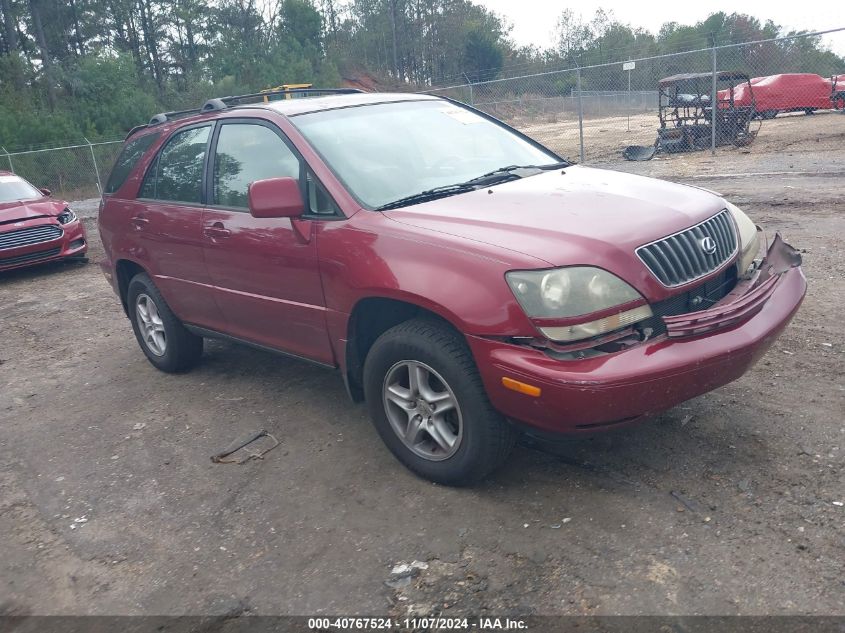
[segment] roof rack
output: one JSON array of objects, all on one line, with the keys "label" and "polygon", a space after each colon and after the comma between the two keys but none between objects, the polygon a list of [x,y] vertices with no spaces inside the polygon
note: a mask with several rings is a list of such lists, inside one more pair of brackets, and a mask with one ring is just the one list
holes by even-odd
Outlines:
[{"label": "roof rack", "polygon": [[132,128],[125,138],[127,139],[141,129],[158,125],[179,118],[192,115],[223,110],[245,100],[269,97],[275,95],[308,94],[348,94],[363,93],[361,89],[330,89],[308,88],[269,90],[261,92],[236,95],[208,99],[200,108],[172,111],[155,114],[146,125],[140,125]]},{"label": "roof rack", "polygon": [[269,97],[274,95],[313,94],[350,94],[361,93],[362,91],[358,89],[329,89],[307,88],[297,88],[291,89],[269,90],[261,92],[229,96],[211,99],[205,102],[201,109],[202,112],[207,112],[224,109],[244,100]]}]

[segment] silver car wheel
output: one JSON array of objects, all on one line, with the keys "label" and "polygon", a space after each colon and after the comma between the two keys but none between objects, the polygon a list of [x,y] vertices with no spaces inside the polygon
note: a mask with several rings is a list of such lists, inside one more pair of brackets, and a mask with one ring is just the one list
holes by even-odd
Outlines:
[{"label": "silver car wheel", "polygon": [[390,426],[406,447],[416,455],[430,461],[441,461],[452,457],[459,449],[463,435],[462,414],[455,394],[443,378],[435,370],[421,362],[413,360],[404,360],[393,365],[387,373],[383,385],[383,402]]},{"label": "silver car wheel", "polygon": [[166,351],[166,338],[164,325],[155,302],[146,294],[142,293],[137,296],[135,304],[135,310],[137,318],[137,323],[141,332],[141,336],[150,352],[157,356],[163,356]]}]

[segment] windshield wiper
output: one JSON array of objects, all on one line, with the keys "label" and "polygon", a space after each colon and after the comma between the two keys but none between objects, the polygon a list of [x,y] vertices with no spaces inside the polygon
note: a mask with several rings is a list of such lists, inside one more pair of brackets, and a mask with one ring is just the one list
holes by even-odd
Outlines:
[{"label": "windshield wiper", "polygon": [[500,176],[512,176],[522,177],[533,174],[517,172],[546,171],[567,167],[571,164],[567,162],[558,162],[545,165],[511,165],[502,167],[482,175],[467,182],[474,183],[488,179],[494,178]]},{"label": "windshield wiper", "polygon": [[512,179],[517,179],[541,172],[571,166],[566,162],[559,162],[546,165],[511,165],[500,168],[463,182],[437,187],[404,197],[377,207],[378,211],[393,209],[471,191],[481,187]]},{"label": "windshield wiper", "polygon": [[466,183],[459,183],[441,186],[419,192],[382,205],[375,209],[379,211],[388,210],[423,202],[475,190],[478,185]]}]

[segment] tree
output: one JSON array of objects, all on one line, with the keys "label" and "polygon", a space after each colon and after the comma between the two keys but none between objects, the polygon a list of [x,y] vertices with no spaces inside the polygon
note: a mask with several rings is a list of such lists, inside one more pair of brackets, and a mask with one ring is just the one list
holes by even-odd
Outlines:
[{"label": "tree", "polygon": [[477,82],[489,77],[497,75],[501,70],[503,62],[503,51],[490,33],[474,27],[467,35],[464,47],[464,64],[465,72],[472,81]]},{"label": "tree", "polygon": [[[117,136],[157,111],[194,108],[211,96],[248,92],[285,83],[306,82],[328,87],[341,85],[341,75],[362,74],[379,87],[411,90],[446,83],[483,82],[501,75],[527,75],[544,70],[581,66],[707,48],[713,39],[722,44],[777,37],[784,33],[777,24],[737,13],[717,13],[695,24],[665,23],[656,35],[620,22],[611,12],[598,10],[588,20],[568,9],[557,19],[557,45],[548,49],[514,44],[509,38],[509,24],[475,0],[63,0],[0,0],[0,145],[8,147],[73,140],[86,136]],[[827,50],[816,37],[736,48],[719,53],[720,65],[758,75],[779,72],[841,72],[845,59]],[[654,61],[636,72],[650,89],[661,74],[709,68],[710,56],[706,54]],[[522,79],[515,92],[548,92],[565,93],[573,86],[573,73]],[[626,77],[615,64],[592,69],[583,76],[585,88],[622,88]]]}]

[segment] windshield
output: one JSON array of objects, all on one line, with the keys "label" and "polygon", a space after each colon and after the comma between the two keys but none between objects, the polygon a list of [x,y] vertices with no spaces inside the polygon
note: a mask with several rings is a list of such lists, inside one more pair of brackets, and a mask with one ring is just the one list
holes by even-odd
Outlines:
[{"label": "windshield", "polygon": [[19,200],[26,200],[40,198],[45,195],[22,178],[12,175],[2,175],[0,178],[0,203],[4,203]]},{"label": "windshield", "polygon": [[291,120],[356,198],[367,207],[374,208],[423,191],[467,181],[503,167],[515,165],[544,165],[558,163],[560,158],[533,145],[507,129],[453,103],[437,100],[426,100],[351,107],[293,116]]}]

